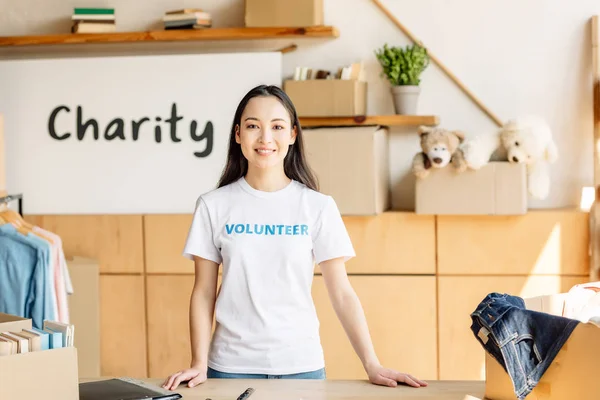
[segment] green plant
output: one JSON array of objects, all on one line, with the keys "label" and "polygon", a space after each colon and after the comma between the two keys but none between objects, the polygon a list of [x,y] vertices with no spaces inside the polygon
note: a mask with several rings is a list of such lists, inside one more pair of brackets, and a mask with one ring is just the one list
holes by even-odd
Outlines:
[{"label": "green plant", "polygon": [[409,45],[404,48],[400,47],[389,47],[387,43],[382,47],[374,52],[383,69],[381,76],[385,75],[391,84],[395,86],[404,85],[419,85],[421,81],[420,77],[422,73],[429,65],[430,59],[426,49],[418,44]]}]

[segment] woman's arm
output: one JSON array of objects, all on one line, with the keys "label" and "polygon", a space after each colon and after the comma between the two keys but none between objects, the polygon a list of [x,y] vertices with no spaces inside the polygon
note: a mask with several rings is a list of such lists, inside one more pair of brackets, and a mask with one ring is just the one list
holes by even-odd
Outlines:
[{"label": "woman's arm", "polygon": [[188,386],[192,387],[203,382],[207,379],[208,357],[212,331],[212,326],[216,299],[219,265],[215,262],[194,256],[195,266],[195,281],[190,300],[190,311],[189,316],[191,347],[192,358],[190,368],[178,372],[170,376],[162,386],[174,391],[180,383],[189,380]]},{"label": "woman's arm", "polygon": [[195,280],[190,302],[190,317],[189,315],[191,347],[192,358],[190,367],[205,370],[207,369],[209,347],[211,338],[213,320],[216,298],[219,265],[214,262],[194,256],[195,264]]},{"label": "woman's arm", "polygon": [[371,382],[375,384],[395,387],[399,381],[415,387],[425,386],[428,384],[408,374],[401,373],[381,366],[375,352],[362,306],[359,299],[349,281],[342,258],[324,261],[320,265],[321,270],[332,306],[344,329]]}]

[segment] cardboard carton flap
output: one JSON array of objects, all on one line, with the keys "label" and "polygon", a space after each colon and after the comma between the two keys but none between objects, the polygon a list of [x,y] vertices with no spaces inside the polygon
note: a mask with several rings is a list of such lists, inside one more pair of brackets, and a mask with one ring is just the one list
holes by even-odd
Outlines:
[{"label": "cardboard carton flap", "polygon": [[30,319],[20,317],[15,315],[0,313],[0,332],[11,331],[20,331],[23,329],[32,329],[32,320]]},{"label": "cardboard carton flap", "polygon": [[0,313],[0,323],[9,322],[24,321],[28,319],[24,318],[10,314]]},{"label": "cardboard carton flap", "polygon": [[561,316],[563,315],[564,306],[567,293],[539,296],[524,299],[525,303],[527,309],[534,311],[538,311],[543,312],[554,315]]}]

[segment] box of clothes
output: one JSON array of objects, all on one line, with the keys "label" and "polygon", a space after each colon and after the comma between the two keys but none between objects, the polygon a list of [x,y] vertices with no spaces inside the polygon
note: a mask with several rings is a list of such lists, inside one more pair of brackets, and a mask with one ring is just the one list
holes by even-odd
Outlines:
[{"label": "box of clothes", "polygon": [[471,331],[486,353],[486,378],[485,397],[491,400],[548,400],[569,399],[588,400],[600,398],[600,299],[600,282],[592,282],[573,286],[568,292],[525,299],[518,296],[504,293],[490,293],[482,300],[471,314]]}]

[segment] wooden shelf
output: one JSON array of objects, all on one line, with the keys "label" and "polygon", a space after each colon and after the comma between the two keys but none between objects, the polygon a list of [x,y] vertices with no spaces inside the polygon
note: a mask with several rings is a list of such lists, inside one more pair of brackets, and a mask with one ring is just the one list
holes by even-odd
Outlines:
[{"label": "wooden shelf", "polygon": [[62,34],[27,36],[8,36],[0,37],[0,46],[21,46],[102,43],[147,42],[184,41],[235,40],[252,40],[286,38],[339,38],[339,32],[336,27],[326,26],[314,26],[312,27],[300,27],[252,28],[241,27],[237,28],[212,28],[193,30],[165,30],[134,32],[126,32],[83,34]]},{"label": "wooden shelf", "polygon": [[300,123],[302,127],[330,126],[361,126],[374,125],[397,126],[410,126],[425,125],[434,126],[439,124],[439,117],[435,116],[407,115],[384,115],[380,116],[367,116],[345,117],[304,117],[300,118]]}]

